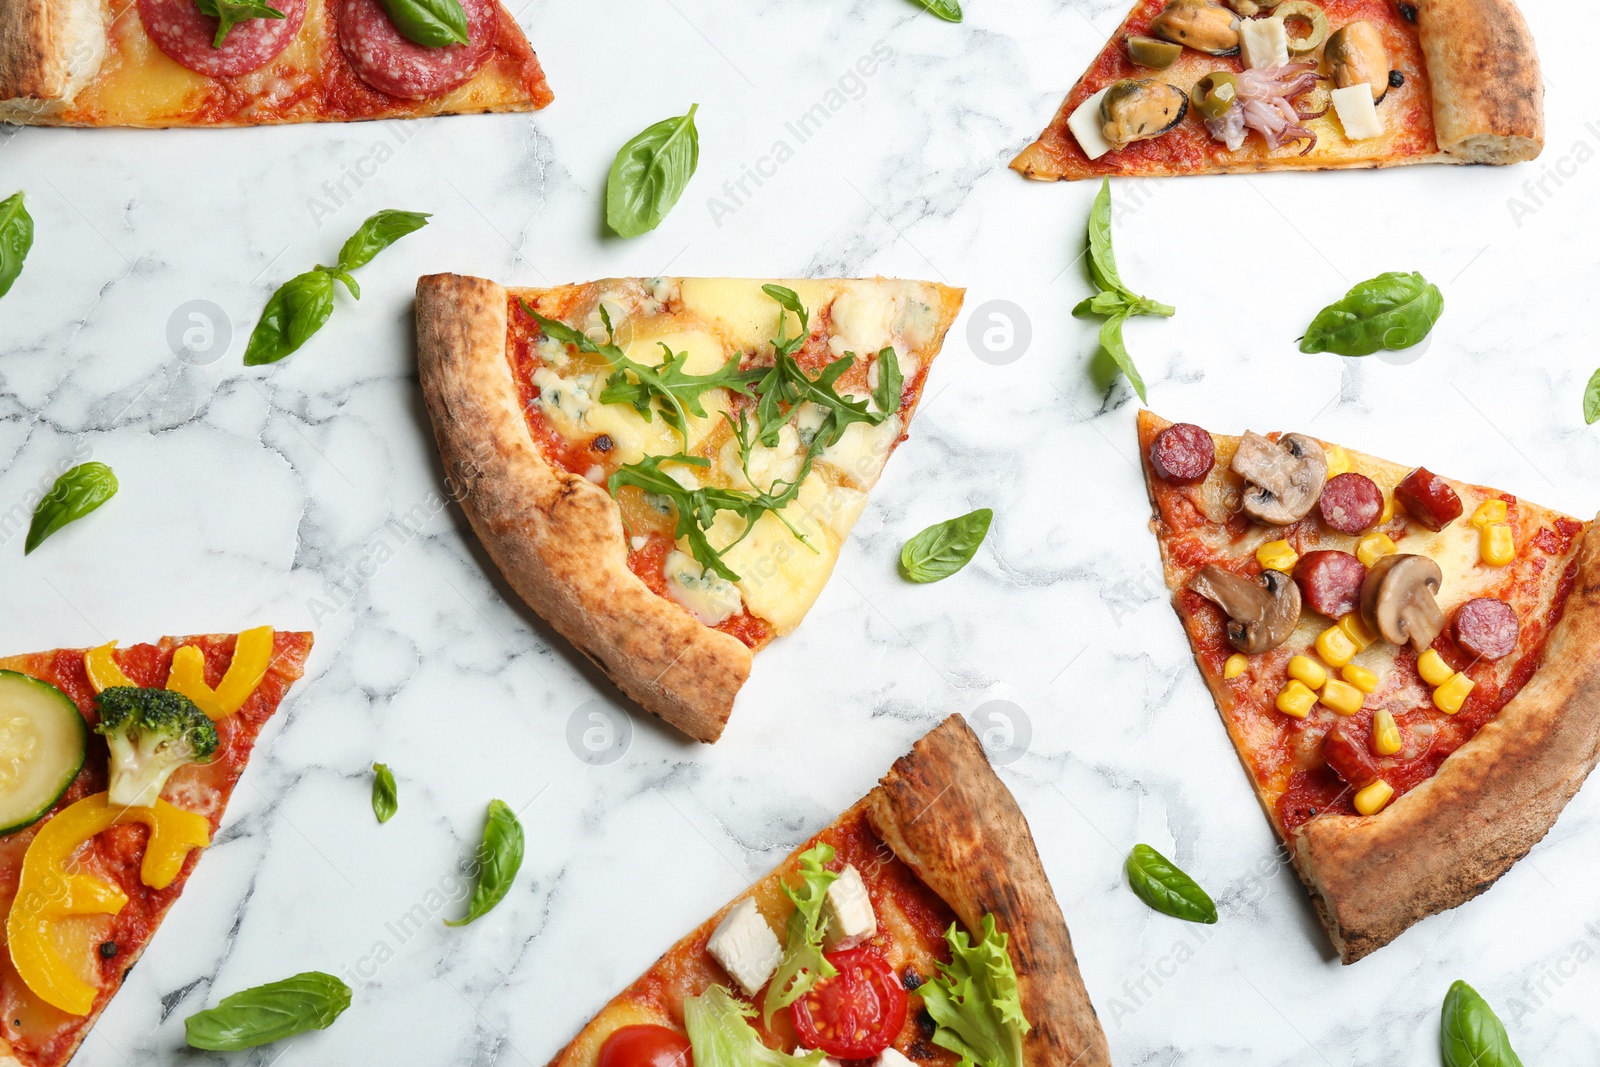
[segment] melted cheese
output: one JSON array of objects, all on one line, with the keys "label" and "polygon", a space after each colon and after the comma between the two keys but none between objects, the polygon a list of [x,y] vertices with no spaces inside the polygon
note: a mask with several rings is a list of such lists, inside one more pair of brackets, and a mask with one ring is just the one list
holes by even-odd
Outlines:
[{"label": "melted cheese", "polygon": [[898,415],[892,415],[876,427],[865,423],[852,423],[837,442],[823,451],[818,459],[818,463],[827,465],[861,488],[869,489],[877,480],[902,430],[902,424]]},{"label": "melted cheese", "polygon": [[[776,334],[780,306],[762,290],[763,281],[758,279],[683,279],[679,284],[684,310],[718,325],[724,329],[735,347],[744,350],[767,350]],[[815,326],[818,310],[827,305],[837,288],[837,283],[809,280],[782,280],[774,283],[795,291],[801,302],[808,310]],[[792,313],[784,312],[787,317],[787,335],[793,337],[799,333],[799,320]]]},{"label": "melted cheese", "polygon": [[708,572],[689,554],[674,550],[666,558],[663,567],[669,597],[687,609],[706,625],[717,626],[740,610],[742,603],[739,591],[734,585],[713,572]]}]

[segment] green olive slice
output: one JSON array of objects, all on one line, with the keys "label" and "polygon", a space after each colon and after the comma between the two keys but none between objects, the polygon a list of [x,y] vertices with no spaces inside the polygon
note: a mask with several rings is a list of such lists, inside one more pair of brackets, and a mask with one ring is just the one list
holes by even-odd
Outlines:
[{"label": "green olive slice", "polygon": [[1128,55],[1135,64],[1152,69],[1162,70],[1167,68],[1179,58],[1183,50],[1182,45],[1148,36],[1130,36],[1126,42]]},{"label": "green olive slice", "polygon": [[[1326,42],[1329,33],[1327,16],[1319,5],[1308,0],[1281,0],[1272,17],[1283,23],[1290,55],[1301,56],[1314,52]],[[1302,20],[1310,25],[1310,30],[1302,36],[1297,35],[1289,23],[1291,19]]]},{"label": "green olive slice", "polygon": [[1237,77],[1232,73],[1227,71],[1215,71],[1202,78],[1195,86],[1191,95],[1191,101],[1201,116],[1208,120],[1221,118],[1227,112],[1238,97]]}]

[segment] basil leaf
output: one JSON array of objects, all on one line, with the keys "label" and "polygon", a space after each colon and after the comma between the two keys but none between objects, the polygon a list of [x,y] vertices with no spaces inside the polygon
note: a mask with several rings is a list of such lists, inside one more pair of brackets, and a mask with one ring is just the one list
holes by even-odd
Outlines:
[{"label": "basil leaf", "polygon": [[824,868],[834,859],[835,851],[830,845],[820,844],[799,855],[802,883],[798,891],[786,884],[781,887],[795,908],[787,922],[785,951],[779,966],[768,984],[762,1007],[763,1023],[769,1026],[774,1012],[799,1000],[821,980],[836,975],[838,970],[824,955],[823,946],[826,924],[823,913],[829,888],[839,875]]},{"label": "basil leaf", "polygon": [[523,862],[525,845],[523,829],[512,810],[503,801],[496,799],[489,803],[486,825],[476,858],[479,868],[479,877],[466,915],[459,920],[446,920],[445,925],[455,927],[467,925],[492,910],[508,893]]},{"label": "basil leaf", "polygon": [[371,766],[374,773],[371,798],[372,808],[380,824],[388,822],[397,812],[398,808],[397,786],[391,771],[385,764],[376,762]]},{"label": "basil leaf", "polygon": [[24,555],[31,554],[43,541],[68,524],[82,518],[97,509],[114,495],[120,487],[110,467],[101,462],[91,461],[71,468],[58,477],[51,490],[37,505],[25,542]]},{"label": "basil leaf", "polygon": [[880,412],[886,415],[898,412],[901,406],[904,384],[903,375],[898,365],[897,355],[892,347],[886,347],[877,354],[879,379],[873,395]]},{"label": "basil leaf", "polygon": [[1589,381],[1586,387],[1583,404],[1585,420],[1587,424],[1592,425],[1600,420],[1600,369],[1597,369]]},{"label": "basil leaf", "polygon": [[[335,271],[341,273],[349,272],[367,264],[379,253],[403,237],[425,226],[431,215],[427,213],[385,209],[368,218],[346,242],[341,249]],[[459,0],[447,0],[460,11]]]},{"label": "basil leaf", "polygon": [[32,246],[34,234],[34,222],[24,206],[24,193],[18,192],[0,202],[0,296],[5,296],[20,273],[25,259]]},{"label": "basil leaf", "polygon": [[1112,213],[1108,179],[1103,179],[1092,205],[1087,228],[1087,259],[1090,278],[1097,289],[1119,293],[1130,297],[1134,296],[1121,281],[1112,244]]},{"label": "basil leaf", "polygon": [[1206,892],[1189,876],[1156,850],[1145,844],[1136,844],[1125,863],[1130,886],[1139,897],[1152,908],[1165,914],[1192,922],[1212,924],[1218,920],[1215,904]]},{"label": "basil leaf", "polygon": [[922,7],[940,18],[953,23],[961,23],[963,16],[962,11],[957,0],[916,0]]},{"label": "basil leaf", "polygon": [[219,19],[219,25],[212,42],[213,49],[220,49],[233,26],[242,21],[255,18],[284,19],[285,13],[270,6],[261,0],[196,0],[198,9],[202,14]]},{"label": "basil leaf", "polygon": [[1101,346],[1111,357],[1128,380],[1143,403],[1148,403],[1145,384],[1126,348],[1122,333],[1123,325],[1132,312],[1125,310],[1112,315],[1103,322],[1099,332],[1099,341]]},{"label": "basil leaf", "polygon": [[1085,299],[1073,308],[1072,315],[1076,317],[1085,317],[1091,315],[1108,316],[1131,311],[1132,305],[1127,296],[1118,291],[1107,290]]},{"label": "basil leaf", "polygon": [[698,134],[694,121],[698,104],[694,104],[686,115],[667,119],[650,126],[625,144],[617,154],[608,176],[606,199],[607,224],[621,237],[634,237],[654,229],[677,202],[696,169],[698,161]]},{"label": "basil leaf", "polygon": [[326,1029],[351,1003],[352,991],[344,982],[323,972],[311,971],[230,995],[213,1008],[196,1013],[185,1020],[186,1042],[193,1048],[216,1051],[234,1051],[252,1048],[315,1029]]},{"label": "basil leaf", "polygon": [[906,542],[902,549],[900,560],[902,573],[910,581],[921,583],[934,582],[955,574],[970,562],[989,530],[993,514],[992,509],[982,508],[967,514],[930,526]]},{"label": "basil leaf", "polygon": [[249,340],[243,359],[244,365],[253,366],[274,363],[294,352],[326,323],[333,311],[334,280],[331,274],[319,268],[299,275],[279,287],[269,300]]},{"label": "basil leaf", "polygon": [[1122,327],[1127,318],[1138,315],[1172,316],[1176,311],[1173,307],[1133,293],[1121,280],[1114,254],[1111,231],[1112,213],[1108,179],[1104,179],[1092,205],[1087,231],[1087,261],[1090,280],[1099,292],[1076,305],[1071,313],[1078,317],[1093,315],[1107,317],[1099,332],[1099,343],[1127,378],[1142,402],[1147,402],[1146,387],[1123,342]]},{"label": "basil leaf", "polygon": [[1319,312],[1299,342],[1302,353],[1328,352],[1348,356],[1364,356],[1383,350],[1399,351],[1420,343],[1432,329],[1443,311],[1442,292],[1418,273],[1388,272],[1353,286],[1342,299]]},{"label": "basil leaf", "polygon": [[465,44],[469,42],[467,17],[460,0],[379,0],[391,21],[405,38],[425,47],[440,48],[455,44]]},{"label": "basil leaf", "polygon": [[1441,1022],[1441,1049],[1445,1067],[1522,1067],[1522,1062],[1513,1049],[1504,1026],[1484,999],[1466,982],[1458,980],[1451,985],[1443,1004]]}]

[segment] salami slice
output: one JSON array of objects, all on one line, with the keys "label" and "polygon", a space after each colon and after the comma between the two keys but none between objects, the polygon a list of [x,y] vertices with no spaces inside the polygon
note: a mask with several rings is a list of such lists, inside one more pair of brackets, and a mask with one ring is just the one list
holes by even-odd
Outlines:
[{"label": "salami slice", "polygon": [[1408,475],[1395,489],[1395,497],[1414,521],[1430,530],[1437,532],[1443,529],[1463,513],[1464,508],[1459,496],[1443,479],[1424,468],[1419,467]]},{"label": "salami slice", "polygon": [[1215,446],[1211,434],[1195,424],[1177,423],[1161,431],[1152,442],[1150,453],[1151,464],[1156,473],[1165,480],[1178,484],[1193,484],[1201,481],[1209,474],[1215,460]]},{"label": "salami slice", "polygon": [[1356,610],[1359,605],[1361,590],[1368,570],[1353,554],[1332,550],[1319,550],[1306,553],[1301,559],[1295,571],[1295,578],[1301,589],[1305,605],[1315,612],[1337,619]]},{"label": "salami slice", "polygon": [[490,56],[497,32],[499,11],[496,0],[461,0],[468,22],[468,42],[438,48],[422,46],[404,37],[392,22],[378,0],[337,0],[337,24],[341,50],[359,77],[371,87],[392,96],[410,99],[426,99],[443,95],[469,81]]},{"label": "salami slice", "polygon": [[248,73],[266,65],[283,51],[295,38],[305,18],[308,0],[269,0],[272,6],[285,14],[284,19],[262,18],[247,19],[232,25],[220,48],[212,47],[219,19],[201,13],[195,0],[137,0],[137,8],[145,32],[163,53],[186,68],[210,77],[232,77]]},{"label": "salami slice", "polygon": [[1487,660],[1497,660],[1511,653],[1516,647],[1520,633],[1520,624],[1514,609],[1500,599],[1486,597],[1469,600],[1458,608],[1454,622],[1454,630],[1457,643],[1470,655]]},{"label": "salami slice", "polygon": [[1347,472],[1329,479],[1325,484],[1319,499],[1319,506],[1324,522],[1336,531],[1352,535],[1362,533],[1376,524],[1383,510],[1383,493],[1372,479],[1357,473]]}]

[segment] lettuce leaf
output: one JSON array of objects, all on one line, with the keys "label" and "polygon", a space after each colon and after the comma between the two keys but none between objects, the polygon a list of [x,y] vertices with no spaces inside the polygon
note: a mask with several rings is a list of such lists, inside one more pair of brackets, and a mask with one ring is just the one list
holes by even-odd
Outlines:
[{"label": "lettuce leaf", "polygon": [[803,1056],[795,1056],[768,1048],[748,1020],[755,1016],[755,1010],[736,998],[722,986],[714,985],[698,996],[688,998],[684,1003],[684,1014],[695,1067],[820,1067],[826,1055],[819,1051]]},{"label": "lettuce leaf", "polygon": [[937,1027],[931,1042],[961,1056],[960,1067],[1023,1067],[1022,1036],[1032,1029],[1022,1012],[1016,975],[1007,950],[1008,935],[996,931],[993,915],[983,916],[984,937],[974,946],[966,933],[953,923],[945,935],[952,953],[952,962],[940,965],[941,973],[917,990]]},{"label": "lettuce leaf", "polygon": [[768,986],[763,1003],[763,1021],[769,1025],[774,1012],[798,1000],[822,979],[836,975],[838,970],[823,955],[823,944],[826,927],[823,914],[828,889],[839,876],[825,869],[825,865],[834,859],[835,851],[830,845],[820,844],[799,855],[802,883],[798,890],[785,884],[782,888],[795,907],[788,920],[784,957]]}]

